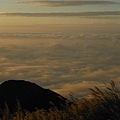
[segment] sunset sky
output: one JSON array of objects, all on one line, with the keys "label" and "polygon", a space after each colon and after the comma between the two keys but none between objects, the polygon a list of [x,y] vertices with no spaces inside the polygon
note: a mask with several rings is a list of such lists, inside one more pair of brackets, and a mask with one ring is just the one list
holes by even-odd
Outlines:
[{"label": "sunset sky", "polygon": [[100,22],[100,21],[104,23],[109,22],[114,22],[118,23],[119,22],[118,20],[120,17],[120,1],[118,0],[108,0],[110,1],[102,0],[98,0],[94,1],[90,0],[76,0],[78,1],[70,0],[55,0],[57,1],[49,0],[44,1],[36,0],[38,1],[26,0],[0,0],[0,26],[26,25],[41,24],[83,24],[96,22]]},{"label": "sunset sky", "polygon": [[93,86],[103,87],[103,82],[108,83],[112,80],[116,82],[120,82],[120,0],[76,0],[78,1],[70,0],[42,0],[44,1],[36,0],[0,0],[0,79],[0,83],[6,80],[11,79],[22,79],[31,81],[37,83],[43,87],[48,88],[67,97],[70,92],[77,93],[78,97],[87,95],[88,93],[87,89]]}]

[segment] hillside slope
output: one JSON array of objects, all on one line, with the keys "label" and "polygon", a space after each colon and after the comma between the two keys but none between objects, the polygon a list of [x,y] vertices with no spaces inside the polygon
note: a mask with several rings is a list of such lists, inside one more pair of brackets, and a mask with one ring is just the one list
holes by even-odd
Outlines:
[{"label": "hillside slope", "polygon": [[21,80],[10,80],[6,81],[0,85],[0,108],[3,109],[6,102],[8,106],[10,110],[10,111],[15,112],[17,108],[17,100],[19,100],[21,104],[21,108],[30,111],[34,111],[36,108],[41,109],[48,109],[52,107],[56,107],[60,109],[65,105],[66,98],[65,98],[58,94],[48,89],[45,89],[33,83],[27,81]]}]

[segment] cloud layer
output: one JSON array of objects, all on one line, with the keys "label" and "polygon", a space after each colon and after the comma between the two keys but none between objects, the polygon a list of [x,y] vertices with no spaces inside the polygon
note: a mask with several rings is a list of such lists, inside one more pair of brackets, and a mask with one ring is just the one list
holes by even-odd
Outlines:
[{"label": "cloud layer", "polygon": [[115,2],[109,1],[26,1],[28,2],[24,1],[26,2],[18,2],[16,3],[23,4],[28,4],[38,6],[42,6],[53,7],[57,7],[72,6],[76,6],[91,5],[107,5],[120,4]]},{"label": "cloud layer", "polygon": [[24,79],[29,80],[38,84],[42,86],[53,90],[67,97],[70,92],[77,93],[77,97],[85,96],[89,94],[88,88],[95,86],[103,87],[104,86],[103,82],[107,83],[112,80],[118,82],[120,79],[120,61],[119,63],[120,58],[119,54],[120,54],[120,34],[113,34],[105,33],[107,34],[97,33],[76,33],[74,32],[66,33],[61,33],[8,33],[1,33],[0,36],[0,74],[1,82],[5,80],[12,79]]},{"label": "cloud layer", "polygon": [[120,11],[104,11],[102,12],[61,12],[57,13],[53,12],[49,13],[0,13],[0,16],[16,17],[20,16],[25,17],[76,17],[74,16],[81,17],[85,17],[96,16],[100,16],[115,15],[120,15]]}]

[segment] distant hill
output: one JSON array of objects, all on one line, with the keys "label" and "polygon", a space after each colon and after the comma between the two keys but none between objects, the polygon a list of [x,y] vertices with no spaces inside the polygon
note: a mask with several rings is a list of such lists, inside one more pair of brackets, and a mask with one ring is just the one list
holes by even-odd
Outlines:
[{"label": "distant hill", "polygon": [[21,104],[22,109],[25,109],[31,112],[35,110],[37,109],[35,108],[42,109],[48,109],[52,107],[58,107],[56,108],[61,109],[66,103],[66,98],[48,89],[45,89],[39,86],[34,83],[28,82],[30,81],[18,80],[10,80],[3,82],[0,86],[0,108],[3,109],[4,109],[5,103],[7,104],[11,112],[15,112],[17,109],[17,100],[19,100]]}]

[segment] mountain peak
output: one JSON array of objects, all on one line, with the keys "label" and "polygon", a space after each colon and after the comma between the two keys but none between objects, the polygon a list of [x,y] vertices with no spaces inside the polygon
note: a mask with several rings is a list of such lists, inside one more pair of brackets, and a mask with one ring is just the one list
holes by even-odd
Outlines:
[{"label": "mountain peak", "polygon": [[21,104],[21,106],[23,110],[25,109],[29,111],[34,111],[36,108],[41,109],[48,109],[52,107],[56,107],[61,109],[66,103],[66,98],[65,98],[57,93],[54,92],[48,89],[45,89],[34,83],[28,82],[30,81],[20,80],[10,80],[3,82],[0,86],[0,108],[3,109],[5,104],[5,102],[8,106],[10,110],[10,111],[15,112],[15,108],[17,107],[17,100],[19,100]]}]

